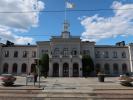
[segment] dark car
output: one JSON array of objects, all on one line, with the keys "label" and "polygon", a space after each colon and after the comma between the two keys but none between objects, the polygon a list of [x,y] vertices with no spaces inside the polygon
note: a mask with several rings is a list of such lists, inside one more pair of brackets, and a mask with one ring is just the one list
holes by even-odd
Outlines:
[{"label": "dark car", "polygon": [[3,81],[2,85],[7,86],[12,86],[14,83],[16,79],[12,74],[2,74],[1,77],[2,83]]}]

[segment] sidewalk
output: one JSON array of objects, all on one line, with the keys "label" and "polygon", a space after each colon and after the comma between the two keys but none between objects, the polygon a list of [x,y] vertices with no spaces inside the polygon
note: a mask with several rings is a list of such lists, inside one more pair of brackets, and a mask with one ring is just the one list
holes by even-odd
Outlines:
[{"label": "sidewalk", "polygon": [[[40,83],[41,88],[44,88],[44,90],[64,90],[62,89],[69,90],[75,90],[73,89],[82,90],[88,90],[94,88],[103,88],[103,89],[107,87],[108,88],[130,88],[128,87],[124,87],[119,84],[117,80],[119,78],[115,77],[107,77],[105,78],[105,82],[99,82],[97,77],[80,78],[79,77],[73,78],[71,77],[70,79],[69,77],[67,78],[60,77],[56,78],[50,77],[46,78],[42,77],[41,76]],[[26,84],[26,78],[24,77],[17,76],[16,78],[18,79],[16,80],[14,85],[16,85],[12,88],[24,87],[22,88],[27,88],[27,89],[31,87],[34,88],[38,88],[39,84],[39,82],[36,82],[34,87],[34,82],[28,82],[27,87]],[[0,86],[1,89],[4,86]],[[0,83],[1,85],[1,80]],[[9,88],[8,86],[7,88]]]},{"label": "sidewalk", "polygon": [[[107,77],[105,78],[105,82],[98,82],[98,81],[97,77],[81,78],[50,78],[50,77],[45,79],[45,78],[42,77],[41,80],[41,88],[38,88],[38,81],[34,86],[33,82],[30,82],[26,87],[26,81],[25,77],[19,77],[18,75],[16,82],[15,81],[15,86],[11,87],[6,87],[0,86],[0,97],[6,97],[14,99],[13,98],[17,98],[19,99],[15,99],[16,100],[20,100],[21,98],[25,98],[23,99],[28,100],[28,98],[31,100],[71,100],[92,100],[98,98],[100,98],[96,100],[106,100],[108,98],[114,98],[114,100],[116,100],[126,98],[125,100],[129,99],[133,99],[133,88],[131,87],[125,87],[120,85],[117,81],[118,78],[116,77]],[[8,99],[3,99],[6,100]],[[104,99],[105,97],[106,99]]]}]

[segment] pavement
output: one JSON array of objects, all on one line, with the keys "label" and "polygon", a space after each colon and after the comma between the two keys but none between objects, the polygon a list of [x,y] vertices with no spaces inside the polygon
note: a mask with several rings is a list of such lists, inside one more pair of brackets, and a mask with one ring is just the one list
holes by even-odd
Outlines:
[{"label": "pavement", "polygon": [[[106,100],[110,99],[111,100],[117,100],[121,99],[126,100],[133,100],[133,87],[125,87],[120,85],[118,81],[118,77],[107,77],[105,78],[105,82],[99,82],[97,78],[98,77],[90,77],[86,78],[74,77],[76,78],[70,77],[72,78],[54,77],[55,78],[49,77],[47,78],[41,77],[40,86],[42,87],[39,87],[39,82],[35,83],[35,87],[33,82],[28,82],[27,86],[26,83],[26,77],[16,76],[17,79],[13,87],[5,87],[1,85],[0,84],[0,100],[21,100],[23,97],[23,100]],[[13,95],[16,94],[18,95]],[[1,84],[1,80],[0,83]],[[16,99],[17,98],[19,99]]]}]

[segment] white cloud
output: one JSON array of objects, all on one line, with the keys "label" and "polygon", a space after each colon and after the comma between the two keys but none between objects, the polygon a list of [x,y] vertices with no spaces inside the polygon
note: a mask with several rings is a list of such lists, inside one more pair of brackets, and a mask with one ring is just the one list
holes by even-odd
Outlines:
[{"label": "white cloud", "polygon": [[[107,38],[113,38],[119,36],[124,36],[133,35],[133,8],[133,4],[122,4],[121,2],[115,1],[114,1],[111,7],[112,8],[114,12],[114,16],[112,17],[101,17],[97,14],[93,16],[89,17],[87,17],[81,20],[81,24],[85,29],[85,30],[82,34],[82,39],[85,40],[89,40],[96,41]],[[116,9],[122,9],[120,10],[114,10]],[[128,10],[123,10],[126,9]],[[132,9],[130,9],[131,7]]]},{"label": "white cloud", "polygon": [[21,37],[17,36],[14,34],[12,33],[18,32],[22,32],[20,33],[28,31],[31,27],[36,27],[38,26],[39,18],[39,12],[44,9],[44,3],[42,1],[36,0],[0,0],[0,12],[28,12],[38,10],[38,12],[24,13],[0,13],[0,34],[1,38],[3,38],[11,40],[18,43],[23,43],[23,41],[27,41],[32,42],[33,39],[27,37],[25,38],[26,37]]},{"label": "white cloud", "polygon": [[30,43],[34,40],[32,38],[26,37],[18,36],[12,33],[9,28],[1,26],[0,27],[0,41],[5,43],[7,41],[5,40],[9,40],[15,43],[20,44],[25,44]]}]

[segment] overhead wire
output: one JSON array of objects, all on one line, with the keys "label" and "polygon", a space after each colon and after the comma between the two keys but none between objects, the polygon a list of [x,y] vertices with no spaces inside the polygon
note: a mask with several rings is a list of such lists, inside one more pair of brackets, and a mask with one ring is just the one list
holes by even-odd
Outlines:
[{"label": "overhead wire", "polygon": [[[37,10],[33,10],[31,11],[0,11],[0,13],[38,13],[36,12],[49,13],[60,12],[64,12],[66,11],[64,10],[40,10],[42,11]],[[65,10],[68,12],[85,12],[98,11],[106,11],[119,10],[133,10],[133,8],[119,9],[106,9],[102,8],[104,9],[81,9],[69,10]]]}]

